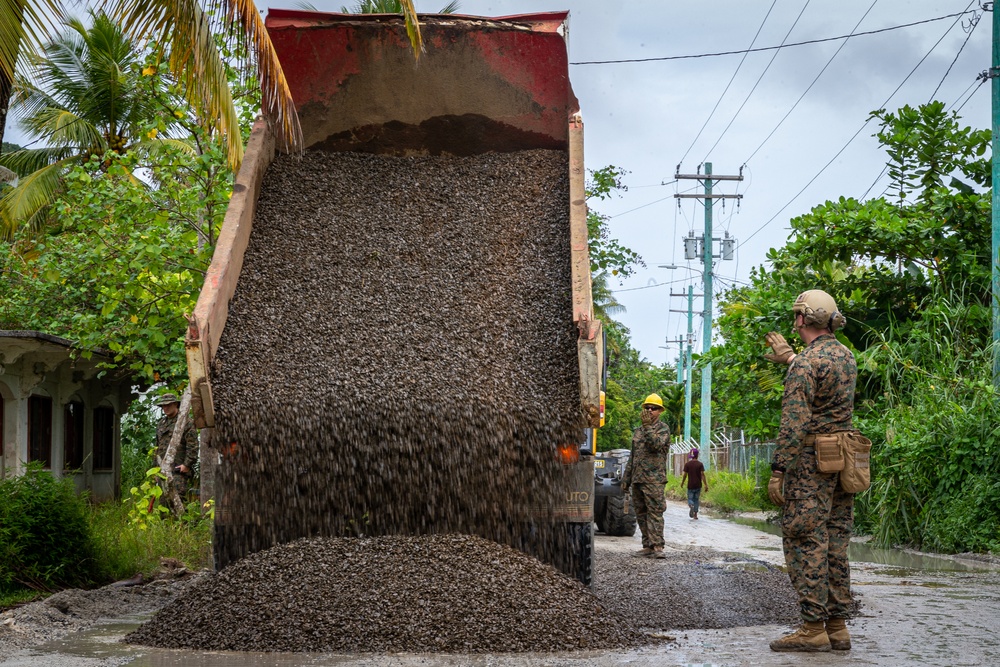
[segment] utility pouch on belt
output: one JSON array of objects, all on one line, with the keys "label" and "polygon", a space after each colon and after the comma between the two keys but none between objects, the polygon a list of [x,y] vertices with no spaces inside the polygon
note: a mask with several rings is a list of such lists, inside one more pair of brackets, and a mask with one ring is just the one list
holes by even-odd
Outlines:
[{"label": "utility pouch on belt", "polygon": [[840,473],[840,484],[842,489],[849,493],[857,493],[867,490],[870,486],[870,453],[872,445],[871,441],[858,432],[842,432],[837,434],[841,439],[844,461],[844,466]]},{"label": "utility pouch on belt", "polygon": [[813,436],[813,445],[815,449],[817,464],[817,470],[822,473],[833,473],[842,472],[845,468],[845,458],[841,442],[841,434],[817,434]]}]

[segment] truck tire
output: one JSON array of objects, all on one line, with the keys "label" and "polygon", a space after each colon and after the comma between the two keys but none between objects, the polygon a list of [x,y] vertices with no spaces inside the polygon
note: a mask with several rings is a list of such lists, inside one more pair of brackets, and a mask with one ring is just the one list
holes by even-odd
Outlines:
[{"label": "truck tire", "polygon": [[606,532],[606,522],[607,500],[606,496],[599,496],[595,498],[594,515],[598,531],[602,532]]},{"label": "truck tire", "polygon": [[605,534],[612,536],[634,536],[637,526],[637,519],[633,509],[630,505],[628,513],[624,512],[624,496],[608,496],[604,519],[605,527]]},{"label": "truck tire", "polygon": [[594,532],[594,526],[592,522],[586,524],[578,523],[567,523],[568,536],[567,563],[569,567],[563,570],[588,587],[592,586],[593,580]]}]

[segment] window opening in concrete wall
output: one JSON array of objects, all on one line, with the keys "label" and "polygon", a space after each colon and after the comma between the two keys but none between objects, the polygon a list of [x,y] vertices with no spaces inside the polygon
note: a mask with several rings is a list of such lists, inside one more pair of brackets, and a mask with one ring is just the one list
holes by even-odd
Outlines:
[{"label": "window opening in concrete wall", "polygon": [[52,415],[52,398],[34,395],[29,397],[28,404],[28,419],[29,423],[28,434],[29,445],[28,450],[28,462],[40,461],[46,469],[51,467]]},{"label": "window opening in concrete wall", "polygon": [[111,470],[113,465],[114,422],[115,418],[114,408],[101,406],[94,409],[94,437],[93,441],[94,457],[94,470]]},{"label": "window opening in concrete wall", "polygon": [[83,450],[84,440],[83,436],[84,422],[84,404],[79,401],[72,401],[66,404],[64,411],[64,467],[68,470],[79,470],[83,464]]}]

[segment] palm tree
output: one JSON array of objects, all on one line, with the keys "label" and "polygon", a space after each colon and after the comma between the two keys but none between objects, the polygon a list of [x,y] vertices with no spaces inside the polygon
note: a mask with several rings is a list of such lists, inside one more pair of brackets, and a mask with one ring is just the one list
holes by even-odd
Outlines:
[{"label": "palm tree", "polygon": [[[404,3],[400,0],[360,0],[352,9],[345,6],[341,8],[341,13],[346,13],[367,14],[371,13],[392,14],[400,14],[405,12]],[[447,5],[436,13],[441,14],[450,14],[455,12],[461,4],[456,0]]]},{"label": "palm tree", "polygon": [[617,300],[609,285],[607,270],[592,274],[591,281],[592,298],[595,317],[605,322],[614,322],[613,316],[626,312],[626,308]]},{"label": "palm tree", "polygon": [[[140,81],[143,53],[108,16],[102,13],[92,13],[90,28],[77,18],[66,21],[67,31],[42,47],[42,54],[30,59],[35,76],[32,81],[21,75],[15,80],[11,104],[20,117],[19,126],[43,143],[44,147],[23,149],[0,157],[0,161],[22,176],[17,186],[0,197],[0,215],[8,232],[18,223],[27,222],[37,227],[44,218],[46,208],[55,196],[68,163],[112,150],[121,153],[140,145],[179,144],[173,140],[160,138],[154,143],[148,142],[142,131],[146,123],[165,115],[156,98],[146,92]],[[163,121],[169,128],[170,118]]]},{"label": "palm tree", "polygon": [[[98,7],[120,22],[128,35],[140,42],[152,38],[176,80],[180,83],[184,96],[205,122],[228,138],[228,155],[231,166],[236,169],[242,160],[243,150],[238,116],[234,107],[223,62],[215,40],[216,35],[224,35],[229,42],[247,46],[247,68],[255,68],[264,92],[264,111],[276,119],[280,134],[288,147],[301,146],[301,132],[290,91],[254,0],[203,0],[204,6],[197,0],[99,0]],[[12,82],[19,62],[36,53],[63,15],[60,0],[9,0],[0,3],[0,121],[7,116],[8,103],[3,82]],[[423,49],[413,0],[399,0],[416,58]]]}]

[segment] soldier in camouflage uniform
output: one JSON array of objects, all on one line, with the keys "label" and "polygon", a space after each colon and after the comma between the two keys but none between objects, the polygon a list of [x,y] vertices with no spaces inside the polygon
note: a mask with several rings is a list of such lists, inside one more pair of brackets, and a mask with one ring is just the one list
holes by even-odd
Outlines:
[{"label": "soldier in camouflage uniform", "polygon": [[632,443],[632,453],[626,466],[622,481],[623,491],[630,492],[642,538],[643,549],[635,555],[664,558],[664,515],[666,508],[664,489],[666,482],[666,468],[671,438],[670,428],[659,420],[664,408],[661,398],[655,392],[644,400],[642,408],[642,426],[635,430]]},{"label": "soldier in camouflage uniform", "polygon": [[[173,472],[173,488],[183,500],[187,491],[189,480],[193,476],[194,466],[198,456],[198,438],[193,423],[189,420],[174,454],[173,461],[169,463]],[[169,393],[162,396],[156,403],[162,408],[164,414],[157,424],[156,435],[156,460],[162,465],[169,465],[163,459],[167,451],[179,415],[180,401],[176,395]]]},{"label": "soldier in camouflage uniform", "polygon": [[782,507],[783,549],[791,581],[799,596],[803,625],[795,632],[769,644],[774,651],[813,651],[848,650],[852,647],[845,621],[851,606],[850,575],[847,551],[853,524],[854,495],[841,490],[838,473],[818,473],[814,435],[854,431],[852,420],[857,368],[853,354],[832,333],[847,323],[832,297],[819,289],[801,293],[794,305],[795,329],[807,346],[798,356],[778,332],[768,333],[766,340],[775,353],[764,356],[772,362],[789,364],[784,390],[781,420],[768,491],[772,501]]}]

